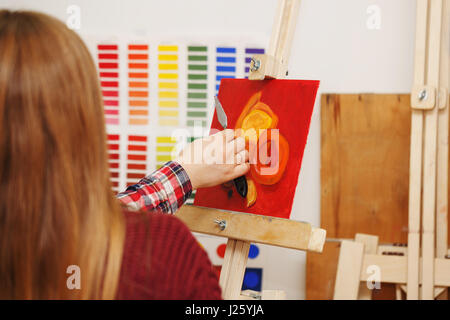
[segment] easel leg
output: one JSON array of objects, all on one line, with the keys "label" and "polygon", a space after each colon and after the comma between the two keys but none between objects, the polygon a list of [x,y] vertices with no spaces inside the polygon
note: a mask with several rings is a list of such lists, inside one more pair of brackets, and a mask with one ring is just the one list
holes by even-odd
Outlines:
[{"label": "easel leg", "polygon": [[[378,236],[369,235],[365,234],[356,234],[355,237],[355,242],[362,243],[364,246],[364,254],[375,254],[377,253],[378,243]],[[368,288],[367,283],[365,282],[360,282],[359,287],[358,300],[371,300],[372,298],[372,290]]]},{"label": "easel leg", "polygon": [[[438,106],[436,105],[432,110],[425,112],[424,158],[423,175],[424,179],[423,188],[422,237],[422,299],[434,299],[434,276],[435,242],[435,225],[436,203],[436,172],[437,144]],[[442,0],[431,0],[430,5],[429,28],[428,57],[428,84],[434,88],[439,88],[440,59],[441,47],[440,49],[442,20]]]},{"label": "easel leg", "polygon": [[[420,222],[421,212],[422,180],[422,156],[423,152],[422,148],[423,140],[423,110],[417,109],[412,105],[411,131],[409,196],[408,246],[407,283],[407,300],[415,300],[419,299],[419,269],[420,247]],[[415,53],[414,68],[414,81],[415,85],[424,85],[426,80],[425,76],[427,43],[427,25],[429,5],[428,0],[417,0],[416,17]]]},{"label": "easel leg", "polygon": [[341,244],[337,272],[334,295],[333,300],[357,300],[359,288],[360,283],[361,269],[363,261],[364,245],[361,243],[345,240],[341,242]]},{"label": "easel leg", "polygon": [[[437,177],[437,191],[436,228],[436,258],[445,258],[448,248],[448,159],[449,117],[449,108],[448,91],[450,79],[449,60],[450,15],[450,3],[448,0],[443,2],[443,19],[441,31],[441,50],[440,81],[440,88],[445,89],[440,91],[439,102],[438,136]],[[441,293],[435,299],[448,300],[448,291],[446,287]]]},{"label": "easel leg", "polygon": [[250,243],[245,241],[229,239],[227,243],[227,247],[225,252],[224,261],[222,268],[219,282],[222,289],[223,298],[227,300],[237,300],[240,296],[243,280],[249,253]]}]

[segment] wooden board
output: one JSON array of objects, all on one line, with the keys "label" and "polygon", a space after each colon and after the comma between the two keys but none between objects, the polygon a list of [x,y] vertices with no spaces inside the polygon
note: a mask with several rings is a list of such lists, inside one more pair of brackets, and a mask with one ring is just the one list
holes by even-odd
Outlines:
[{"label": "wooden board", "polygon": [[383,94],[323,94],[321,100],[321,226],[327,230],[327,236],[333,238],[354,238],[356,233],[378,235],[380,242],[407,242],[408,221],[407,217],[408,199],[410,131],[411,113],[409,95]]},{"label": "wooden board", "polygon": [[[380,243],[407,243],[408,216],[409,162],[411,111],[409,94],[322,94],[321,99],[321,227],[327,230],[327,238],[354,238],[356,233],[365,233],[379,236]],[[450,245],[450,232],[447,238]]]},{"label": "wooden board", "polygon": [[334,291],[338,260],[340,247],[340,242],[334,242],[326,241],[322,253],[318,253],[308,252],[306,262],[306,300],[332,300]]}]

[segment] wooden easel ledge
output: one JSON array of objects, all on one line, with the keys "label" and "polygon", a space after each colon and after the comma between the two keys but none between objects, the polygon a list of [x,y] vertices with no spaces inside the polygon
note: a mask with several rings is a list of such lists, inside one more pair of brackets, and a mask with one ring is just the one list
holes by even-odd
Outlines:
[{"label": "wooden easel ledge", "polygon": [[[325,241],[326,233],[325,229],[313,228],[309,223],[272,217],[236,212],[224,211],[216,209],[194,206],[182,206],[175,215],[179,218],[188,226],[191,231],[196,232],[249,242],[265,244],[294,249],[318,252],[322,252]],[[226,224],[225,229],[218,223]]]}]

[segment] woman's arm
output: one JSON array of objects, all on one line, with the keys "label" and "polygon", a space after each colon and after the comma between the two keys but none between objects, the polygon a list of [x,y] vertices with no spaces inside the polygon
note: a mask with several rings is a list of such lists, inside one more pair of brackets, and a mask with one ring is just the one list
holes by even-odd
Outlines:
[{"label": "woman's arm", "polygon": [[151,211],[155,210],[173,214],[189,197],[192,192],[192,185],[189,177],[184,169],[179,163],[171,161],[163,165],[160,169],[140,180],[137,184],[130,186],[123,192],[118,194],[117,197],[129,210],[136,211],[140,210]]},{"label": "woman's arm", "polygon": [[130,210],[135,211],[140,210],[151,211],[156,210],[168,213],[175,213],[180,206],[188,199],[194,189],[204,187],[215,186],[245,174],[249,170],[248,153],[245,149],[245,139],[235,136],[234,130],[225,130],[206,138],[196,140],[185,148],[177,160],[168,162],[155,172],[142,179],[136,184],[128,187],[126,191],[118,194],[117,198]]}]

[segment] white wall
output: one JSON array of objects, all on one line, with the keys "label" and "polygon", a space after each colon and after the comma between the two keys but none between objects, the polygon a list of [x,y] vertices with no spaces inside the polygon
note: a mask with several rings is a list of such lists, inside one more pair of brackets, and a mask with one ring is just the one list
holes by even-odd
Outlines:
[{"label": "white wall", "polygon": [[[289,78],[322,80],[319,95],[323,92],[354,93],[368,92],[383,93],[408,93],[412,84],[412,78],[415,14],[415,0],[302,0],[297,30],[293,45],[289,71]],[[144,35],[188,33],[211,34],[238,34],[242,32],[269,35],[276,5],[276,0],[174,0],[170,1],[122,0],[0,0],[0,7],[34,9],[46,12],[65,20],[67,16],[66,9],[71,3],[81,7],[81,32],[112,34],[116,32]],[[311,222],[315,226],[320,226],[320,95],[318,97],[312,119],[310,133],[304,156],[299,185],[295,197],[292,219]],[[265,288],[285,289],[289,299],[301,299],[305,297],[305,253],[281,248],[267,247],[270,265],[265,268]],[[381,29],[371,31],[365,26],[369,15],[366,11],[370,5],[377,5],[381,10]]]}]

